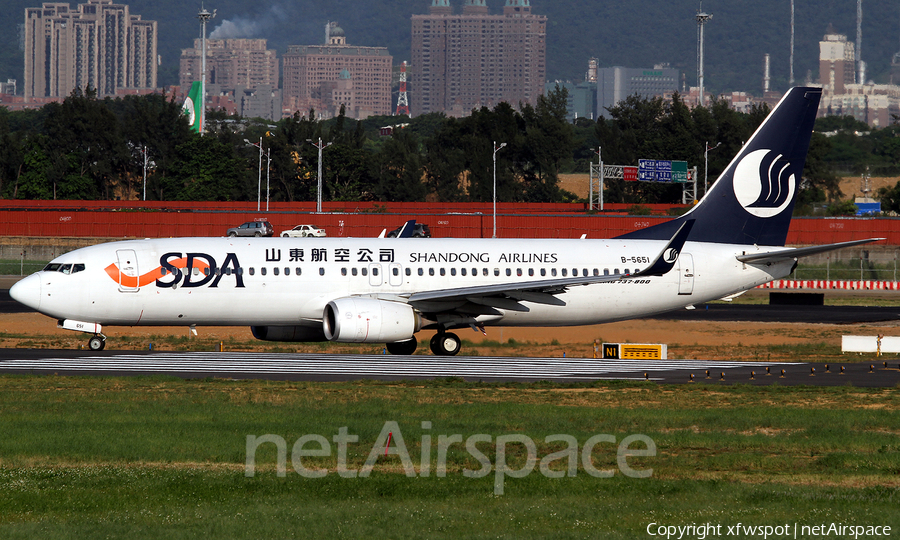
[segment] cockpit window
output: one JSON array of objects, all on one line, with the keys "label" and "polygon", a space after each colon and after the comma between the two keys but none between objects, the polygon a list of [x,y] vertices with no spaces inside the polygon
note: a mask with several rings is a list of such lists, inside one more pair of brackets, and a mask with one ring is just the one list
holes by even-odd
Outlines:
[{"label": "cockpit window", "polygon": [[52,263],[48,263],[43,269],[44,271],[53,272],[60,272],[64,274],[71,274],[83,271],[85,270],[85,265],[82,263],[68,264]]}]

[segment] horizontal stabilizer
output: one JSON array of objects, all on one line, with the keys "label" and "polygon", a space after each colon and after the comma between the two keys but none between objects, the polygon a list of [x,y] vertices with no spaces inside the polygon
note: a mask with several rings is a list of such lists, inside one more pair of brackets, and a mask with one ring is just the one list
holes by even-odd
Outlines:
[{"label": "horizontal stabilizer", "polygon": [[737,255],[737,260],[746,263],[765,263],[782,261],[826,252],[868,243],[884,240],[884,238],[873,238],[869,239],[850,241],[825,245],[804,247],[800,248],[789,248],[767,252]]}]

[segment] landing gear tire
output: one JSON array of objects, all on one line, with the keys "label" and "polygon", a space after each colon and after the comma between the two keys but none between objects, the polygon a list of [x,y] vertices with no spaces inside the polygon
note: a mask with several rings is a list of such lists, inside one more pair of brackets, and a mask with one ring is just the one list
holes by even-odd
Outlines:
[{"label": "landing gear tire", "polygon": [[102,351],[105,347],[106,340],[105,336],[99,335],[95,335],[89,339],[88,344],[90,350],[95,351]]},{"label": "landing gear tire", "polygon": [[413,338],[403,341],[390,343],[386,343],[386,349],[393,355],[410,355],[414,354],[417,347],[417,341],[414,336]]},{"label": "landing gear tire", "polygon": [[435,355],[444,356],[452,356],[457,354],[461,348],[461,340],[454,333],[439,333],[434,335],[430,342],[430,348]]}]

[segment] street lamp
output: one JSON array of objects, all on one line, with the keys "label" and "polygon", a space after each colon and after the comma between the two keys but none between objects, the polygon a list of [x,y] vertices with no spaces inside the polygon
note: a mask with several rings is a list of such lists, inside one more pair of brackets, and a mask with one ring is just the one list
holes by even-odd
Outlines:
[{"label": "street lamp", "polygon": [[322,213],[322,161],[323,149],[331,145],[331,142],[325,144],[324,145],[320,136],[318,139],[318,144],[313,143],[312,139],[307,139],[312,145],[318,149],[318,169],[317,192],[317,213]]},{"label": "street lamp", "polygon": [[495,140],[493,143],[493,234],[492,238],[497,238],[497,211],[496,207],[497,203],[497,191],[496,168],[496,155],[499,150],[506,146],[505,142],[498,145]]},{"label": "street lamp", "polygon": [[244,142],[251,145],[259,147],[258,184],[258,194],[257,211],[259,212],[260,208],[261,190],[261,166],[263,153],[262,144],[262,136],[260,136],[260,140],[259,144],[251,142],[248,139],[244,139]]},{"label": "street lamp", "polygon": [[267,148],[267,154],[266,152],[267,160],[267,200],[266,211],[269,212],[269,197],[270,189],[269,191],[270,181],[270,165],[271,161],[270,154],[271,148]]},{"label": "street lamp", "polygon": [[708,155],[709,151],[717,148],[722,144],[719,141],[714,147],[710,147],[708,141],[705,144],[705,156],[704,179],[704,198],[707,192],[708,165]]},{"label": "street lamp", "polygon": [[147,171],[149,158],[148,155],[148,149],[146,145],[142,146],[143,162],[143,200],[146,201],[146,189]]}]

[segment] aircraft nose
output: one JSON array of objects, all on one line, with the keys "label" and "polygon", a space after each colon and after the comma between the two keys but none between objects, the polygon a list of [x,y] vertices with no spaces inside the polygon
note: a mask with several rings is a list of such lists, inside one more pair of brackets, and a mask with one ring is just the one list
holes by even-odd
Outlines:
[{"label": "aircraft nose", "polygon": [[38,310],[41,302],[41,277],[37,274],[32,274],[15,283],[10,289],[9,293],[12,298],[18,302],[33,309]]}]

